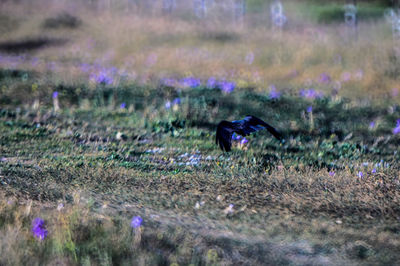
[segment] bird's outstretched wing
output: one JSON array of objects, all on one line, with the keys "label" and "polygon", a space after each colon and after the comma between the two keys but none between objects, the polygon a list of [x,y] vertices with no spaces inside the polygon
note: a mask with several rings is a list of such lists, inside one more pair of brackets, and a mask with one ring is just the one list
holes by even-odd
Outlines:
[{"label": "bird's outstretched wing", "polygon": [[252,116],[247,116],[241,120],[236,120],[231,122],[223,121],[218,124],[216,136],[216,144],[220,146],[221,149],[228,152],[231,150],[232,140],[232,136],[234,132],[242,136],[246,136],[258,130],[267,129],[273,136],[279,140],[283,140],[281,134],[274,128],[262,120],[256,117]]},{"label": "bird's outstretched wing", "polygon": [[226,121],[222,121],[218,124],[217,128],[216,139],[216,144],[220,146],[221,149],[227,151],[228,153],[231,149],[233,132],[235,132],[235,126],[233,123]]},{"label": "bird's outstretched wing", "polygon": [[243,121],[243,128],[244,134],[248,135],[249,134],[259,130],[266,129],[276,138],[279,140],[282,140],[282,135],[274,128],[262,120],[254,116],[249,115],[244,118],[244,119],[239,121]]}]

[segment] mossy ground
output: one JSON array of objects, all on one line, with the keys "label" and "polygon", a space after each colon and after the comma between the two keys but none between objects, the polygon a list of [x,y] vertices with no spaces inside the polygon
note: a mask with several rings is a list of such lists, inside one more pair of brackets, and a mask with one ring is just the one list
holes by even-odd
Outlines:
[{"label": "mossy ground", "polygon": [[[50,106],[38,109],[9,107],[1,110],[1,190],[7,200],[2,203],[2,231],[7,235],[16,225],[26,242],[22,243],[27,253],[14,255],[22,262],[27,254],[50,263],[61,254],[66,263],[108,262],[118,263],[143,260],[147,263],[207,263],[208,259],[221,263],[296,263],[335,264],[338,259],[351,263],[391,263],[398,261],[399,203],[399,155],[397,151],[399,137],[391,133],[400,110],[389,111],[381,106],[351,107],[347,101],[330,98],[310,100],[288,95],[273,99],[245,88],[228,95],[205,88],[193,88],[180,93],[181,103],[173,108],[165,109],[162,96],[149,97],[149,102],[122,108],[115,104],[99,106],[98,99],[89,101],[90,106],[63,108],[56,113]],[[223,154],[215,144],[215,127],[219,120],[243,117],[247,113],[259,115],[280,130],[287,140],[283,145],[265,131],[252,135],[248,144]],[[38,245],[29,232],[31,216],[45,217],[50,232],[48,238]],[[139,214],[145,221],[140,233],[129,228],[129,218]],[[33,199],[32,213],[25,214],[23,205]],[[68,100],[61,97],[60,106],[75,106]],[[102,94],[102,102],[109,102],[113,94]],[[60,213],[54,209],[62,202],[66,206]],[[309,105],[314,106],[312,116],[305,111]],[[380,121],[371,129],[369,121]],[[4,243],[6,250],[16,243]],[[15,259],[7,257],[6,263]],[[227,207],[234,204],[232,211]]]}]

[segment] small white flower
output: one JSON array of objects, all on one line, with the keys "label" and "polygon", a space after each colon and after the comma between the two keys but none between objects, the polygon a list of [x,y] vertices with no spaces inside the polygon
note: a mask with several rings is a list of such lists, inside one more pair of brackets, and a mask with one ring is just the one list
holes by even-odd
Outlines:
[{"label": "small white flower", "polygon": [[226,208],[225,208],[223,212],[226,214],[230,214],[234,212],[233,208],[234,206],[235,205],[231,204]]},{"label": "small white flower", "polygon": [[121,140],[122,138],[122,133],[121,132],[117,132],[116,137],[117,140]]},{"label": "small white flower", "polygon": [[59,203],[57,207],[57,211],[61,211],[64,207],[64,204],[63,203]]}]

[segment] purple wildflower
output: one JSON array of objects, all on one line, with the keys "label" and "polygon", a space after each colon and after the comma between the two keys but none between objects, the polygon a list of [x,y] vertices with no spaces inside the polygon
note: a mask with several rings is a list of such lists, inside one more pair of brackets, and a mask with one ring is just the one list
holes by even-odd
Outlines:
[{"label": "purple wildflower", "polygon": [[374,129],[376,125],[376,124],[373,120],[371,123],[370,121],[369,127],[370,129]]},{"label": "purple wildflower", "polygon": [[329,171],[329,175],[333,177],[335,174],[335,172],[333,171]]},{"label": "purple wildflower", "polygon": [[179,98],[175,98],[173,101],[173,105],[179,105],[181,103],[181,99]]},{"label": "purple wildflower", "polygon": [[359,171],[358,173],[358,177],[361,178],[363,178],[364,175],[363,172]]},{"label": "purple wildflower", "polygon": [[181,86],[186,88],[190,87],[191,88],[195,88],[201,85],[200,79],[199,79],[192,77],[188,77],[180,80],[180,82]]},{"label": "purple wildflower", "polygon": [[274,86],[276,85],[271,85],[270,87],[269,98],[272,99],[276,99],[280,98],[281,94],[281,92],[277,91],[276,87]]},{"label": "purple wildflower", "polygon": [[239,135],[235,133],[233,133],[232,138],[232,139],[236,141],[241,139],[242,137]]},{"label": "purple wildflower", "polygon": [[95,75],[93,76],[96,82],[96,83],[105,85],[109,85],[113,82],[113,78],[104,70],[103,70],[97,75]]},{"label": "purple wildflower", "polygon": [[40,240],[44,240],[47,237],[48,233],[48,232],[45,227],[44,222],[45,221],[40,218],[35,218],[32,223],[32,232],[34,236]]},{"label": "purple wildflower", "polygon": [[143,219],[139,216],[134,216],[131,221],[131,224],[130,224],[132,228],[137,228],[141,226],[143,221]]},{"label": "purple wildflower", "polygon": [[324,95],[323,94],[322,92],[318,92],[313,89],[303,89],[301,90],[300,91],[300,96],[305,98],[310,99],[320,98]]},{"label": "purple wildflower", "polygon": [[324,73],[321,74],[319,78],[319,82],[323,84],[327,84],[331,82],[331,78],[328,74],[324,72]]},{"label": "purple wildflower", "polygon": [[398,120],[397,121],[396,126],[393,130],[393,134],[395,135],[400,133],[400,119]]},{"label": "purple wildflower", "polygon": [[162,78],[162,83],[164,86],[173,87],[175,86],[177,82],[176,81],[175,79],[169,78],[164,78],[163,80]]},{"label": "purple wildflower", "polygon": [[120,109],[125,109],[126,108],[126,104],[124,101],[122,104],[121,102]]},{"label": "purple wildflower", "polygon": [[373,174],[375,174],[377,170],[375,169],[377,168],[373,168],[372,171]]},{"label": "purple wildflower", "polygon": [[233,92],[234,89],[236,85],[234,82],[222,81],[220,83],[219,81],[219,86],[222,91],[229,94],[229,93]]},{"label": "purple wildflower", "polygon": [[312,112],[313,108],[312,106],[308,106],[307,108],[307,112],[310,113]]},{"label": "purple wildflower", "polygon": [[55,99],[58,97],[58,91],[54,91],[52,95],[52,98]]},{"label": "purple wildflower", "polygon": [[215,78],[214,77],[210,77],[207,82],[207,87],[210,88],[215,88],[217,84],[217,82]]},{"label": "purple wildflower", "polygon": [[168,109],[172,108],[171,107],[171,102],[169,101],[168,100],[165,104],[165,108]]},{"label": "purple wildflower", "polygon": [[241,145],[243,145],[249,142],[248,141],[246,138],[243,138],[240,142]]}]

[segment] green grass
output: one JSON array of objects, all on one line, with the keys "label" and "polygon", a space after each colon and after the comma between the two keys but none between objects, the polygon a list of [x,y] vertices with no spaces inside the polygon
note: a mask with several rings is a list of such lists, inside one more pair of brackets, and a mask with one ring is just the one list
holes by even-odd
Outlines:
[{"label": "green grass", "polygon": [[[7,240],[2,242],[2,264],[26,263],[29,259],[37,263],[94,264],[202,264],[237,263],[262,264],[267,261],[272,264],[303,263],[324,264],[328,261],[350,264],[392,264],[398,261],[399,207],[399,137],[391,134],[400,110],[387,111],[387,104],[362,106],[345,99],[326,98],[309,100],[288,94],[274,100],[263,94],[243,87],[228,95],[202,87],[183,90],[151,88],[134,85],[118,88],[99,87],[95,90],[79,86],[80,96],[74,95],[75,87],[59,85],[61,111],[53,112],[49,95],[41,99],[42,105],[37,111],[28,106],[17,110],[11,103],[0,110],[0,147],[3,159],[0,164],[2,180],[0,188],[4,196],[0,210],[0,230]],[[258,115],[279,129],[285,136],[286,142],[282,145],[265,132],[254,134],[245,148],[236,147],[231,154],[223,154],[214,143],[216,123],[223,119],[237,119],[247,114]],[[30,223],[36,215],[45,218],[49,231],[49,237],[40,243],[30,234]],[[165,98],[181,96],[182,102],[176,111],[164,109]],[[140,215],[145,221],[141,231],[135,231],[128,226],[133,215]],[[28,199],[34,202],[31,211],[27,213],[24,206]],[[127,109],[119,110],[119,102],[127,98]],[[32,80],[22,81],[20,85],[31,89]],[[66,206],[60,213],[55,208],[62,201]],[[305,111],[311,104],[313,108],[312,117]],[[369,121],[376,121],[376,128],[369,129]],[[225,211],[229,204],[234,204],[233,212]],[[39,87],[36,95],[46,95]],[[123,133],[123,139],[117,139],[117,132]],[[328,171],[335,171],[335,176],[329,176]],[[378,173],[370,173],[374,167]]]}]

